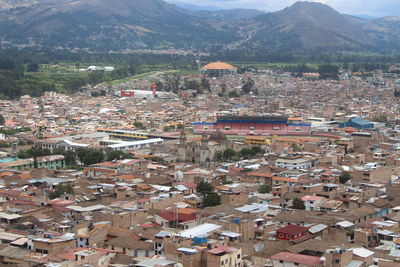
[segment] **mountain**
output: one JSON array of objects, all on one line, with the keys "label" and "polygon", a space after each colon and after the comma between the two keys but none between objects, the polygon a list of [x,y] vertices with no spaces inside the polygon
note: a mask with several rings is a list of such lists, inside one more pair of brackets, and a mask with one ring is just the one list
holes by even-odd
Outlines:
[{"label": "mountain", "polygon": [[36,4],[39,2],[36,0],[0,0],[0,11],[19,7],[23,7],[30,6],[34,4]]},{"label": "mountain", "polygon": [[226,50],[267,51],[369,51],[381,52],[394,51],[400,49],[400,18],[392,17],[376,19],[367,19],[341,14],[325,4],[313,2],[298,2],[289,7],[277,12],[267,13],[246,9],[207,11],[190,11],[160,0],[0,0],[0,4],[3,8],[0,12],[0,40],[2,45],[29,45],[43,47],[85,48],[101,51],[147,48],[152,49],[173,48],[208,50],[222,52]]},{"label": "mountain", "polygon": [[189,48],[193,47],[202,48],[212,45],[227,42],[234,38],[233,34],[224,28],[218,23],[211,23],[197,16],[192,15],[183,10],[161,0],[44,0],[35,5],[7,10],[0,13],[0,34],[2,41],[10,41],[14,43],[30,42],[39,45],[71,47],[87,47],[92,49],[157,48],[175,46],[173,47]]},{"label": "mountain", "polygon": [[372,45],[373,42],[368,37],[366,33],[362,31],[360,25],[353,23],[346,17],[340,14],[329,6],[318,3],[308,2],[298,2],[293,5],[280,11],[258,16],[240,25],[242,28],[239,33],[243,38],[247,38],[246,44],[255,47],[266,47],[274,49],[287,50],[296,49],[338,49],[343,48],[354,49]]},{"label": "mountain", "polygon": [[240,21],[241,20],[253,18],[260,15],[264,14],[266,13],[255,9],[223,9],[214,11],[203,10],[199,10],[193,13],[201,17],[208,19],[212,19],[230,22]]},{"label": "mountain", "polygon": [[188,3],[181,2],[179,1],[170,0],[166,2],[176,5],[181,8],[192,11],[205,11],[203,10],[210,11],[216,11],[221,9],[217,7],[209,5],[196,5]]}]

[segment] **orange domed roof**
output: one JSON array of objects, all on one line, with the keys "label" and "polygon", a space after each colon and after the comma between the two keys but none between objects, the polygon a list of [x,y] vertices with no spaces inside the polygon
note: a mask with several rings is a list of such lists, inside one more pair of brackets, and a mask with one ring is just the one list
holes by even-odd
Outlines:
[{"label": "orange domed roof", "polygon": [[219,70],[236,70],[237,68],[227,63],[221,62],[217,61],[219,62],[213,62],[206,65],[201,68],[202,69]]}]

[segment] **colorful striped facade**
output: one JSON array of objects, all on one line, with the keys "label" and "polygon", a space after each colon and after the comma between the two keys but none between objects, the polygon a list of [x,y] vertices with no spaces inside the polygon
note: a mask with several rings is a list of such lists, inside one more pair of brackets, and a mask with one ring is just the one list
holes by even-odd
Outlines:
[{"label": "colorful striped facade", "polygon": [[263,136],[278,135],[309,135],[311,132],[311,124],[300,123],[294,124],[289,123],[287,117],[249,117],[226,116],[222,117],[218,117],[216,123],[194,123],[194,134],[210,134],[218,130],[227,135],[259,135]]}]

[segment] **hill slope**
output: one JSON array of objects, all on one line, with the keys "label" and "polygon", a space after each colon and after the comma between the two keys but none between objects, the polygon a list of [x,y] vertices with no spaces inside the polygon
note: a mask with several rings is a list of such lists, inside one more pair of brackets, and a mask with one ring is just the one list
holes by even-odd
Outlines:
[{"label": "hill slope", "polygon": [[297,2],[292,6],[280,11],[259,16],[241,25],[244,29],[240,32],[242,36],[247,34],[248,39],[247,44],[251,46],[263,46],[275,49],[290,50],[295,48],[306,49],[315,49],[322,48],[326,49],[355,48],[365,47],[374,43],[374,40],[369,39],[367,34],[363,31],[359,25],[350,21],[345,17],[326,5],[308,2]]},{"label": "hill slope", "polygon": [[89,47],[93,49],[110,48],[118,49],[125,48],[152,48],[173,46],[188,48],[194,46],[201,48],[210,44],[224,41],[233,38],[232,34],[198,17],[189,14],[180,9],[161,0],[69,0],[65,1],[57,0],[49,0],[36,5],[3,11],[0,15],[0,35],[3,40],[23,41],[28,39],[38,44],[54,46],[81,47]]},{"label": "hill slope", "polygon": [[[156,49],[169,47],[206,50],[217,47],[216,51],[227,49],[245,49],[253,51],[302,51],[306,50],[333,51],[371,51],[392,51],[400,48],[400,20],[394,17],[378,19],[364,19],[340,14],[327,5],[310,2],[298,2],[282,11],[258,15],[259,11],[249,10],[189,11],[167,3],[162,0],[68,0],[17,0],[17,7],[13,6],[0,10],[0,41],[5,41],[14,45],[29,43],[38,46],[78,48],[88,48],[92,50],[116,50],[146,48]],[[6,6],[12,0],[0,0]]]}]

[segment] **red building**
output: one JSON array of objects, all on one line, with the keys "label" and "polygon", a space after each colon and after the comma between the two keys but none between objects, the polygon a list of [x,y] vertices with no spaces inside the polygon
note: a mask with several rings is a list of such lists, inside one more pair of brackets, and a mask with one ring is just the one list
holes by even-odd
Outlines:
[{"label": "red building", "polygon": [[276,239],[279,240],[286,240],[290,241],[299,239],[300,238],[307,234],[308,228],[306,227],[295,225],[289,225],[287,226],[282,228],[276,231]]},{"label": "red building", "polygon": [[287,117],[279,116],[223,116],[217,118],[217,122],[213,123],[194,123],[194,134],[210,134],[218,130],[227,135],[261,135],[265,136],[274,135],[309,135],[311,131],[311,124],[300,123],[294,124],[289,123]]},{"label": "red building", "polygon": [[122,97],[134,97],[134,91],[132,90],[122,90],[119,92],[119,96]]}]

